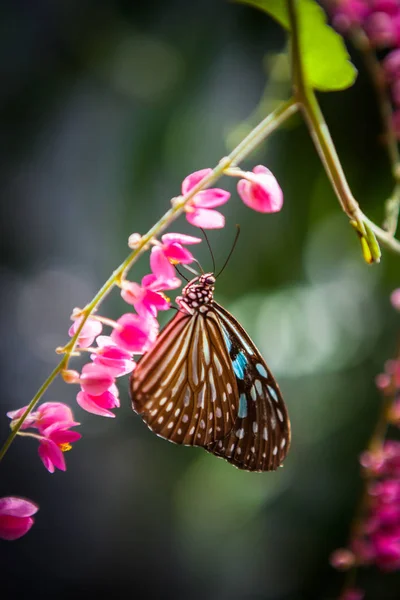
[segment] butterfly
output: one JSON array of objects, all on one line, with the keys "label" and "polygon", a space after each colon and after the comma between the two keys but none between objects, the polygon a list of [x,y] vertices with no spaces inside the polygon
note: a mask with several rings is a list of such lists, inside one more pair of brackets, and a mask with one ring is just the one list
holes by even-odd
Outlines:
[{"label": "butterfly", "polygon": [[202,447],[209,452],[226,460],[240,469],[257,472],[274,470],[281,464],[288,452],[291,434],[288,414],[277,383],[251,339],[234,317],[214,300],[214,286],[216,279],[213,273],[206,273],[191,280],[182,290],[182,295],[176,299],[179,310],[162,331],[149,351],[141,357],[131,377],[131,392],[133,408],[142,418],[151,430],[161,437],[178,444]]}]

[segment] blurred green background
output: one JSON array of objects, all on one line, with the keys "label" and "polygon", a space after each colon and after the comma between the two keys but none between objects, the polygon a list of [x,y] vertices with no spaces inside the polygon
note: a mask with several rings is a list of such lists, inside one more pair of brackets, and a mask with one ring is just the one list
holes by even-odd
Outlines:
[{"label": "blurred green background", "polygon": [[[328,600],[337,597],[343,578],[328,565],[329,552],[345,542],[360,487],[357,457],[366,444],[381,404],[373,380],[395,348],[399,318],[390,307],[389,294],[399,283],[400,258],[385,252],[379,266],[367,267],[362,258],[359,244],[328,183],[304,125],[297,116],[274,136],[243,167],[263,163],[274,171],[285,193],[284,209],[277,215],[260,215],[243,206],[229,180],[222,181],[234,194],[222,211],[227,217],[227,228],[209,235],[219,266],[231,248],[237,222],[242,231],[236,251],[218,284],[216,296],[242,323],[261,350],[281,386],[292,419],[293,443],[283,469],[271,474],[246,474],[198,449],[180,448],[155,437],[131,410],[126,381],[121,382],[121,407],[115,420],[88,415],[75,405],[75,389],[57,381],[44,399],[71,404],[84,436],[66,456],[68,472],[49,475],[42,466],[34,440],[17,439],[3,462],[0,495],[22,495],[37,501],[41,508],[32,531],[20,541],[2,544],[1,598],[155,598],[227,600]],[[72,307],[84,305],[127,254],[126,240],[131,232],[145,232],[166,209],[187,173],[217,164],[264,96],[261,113],[290,94],[282,68],[270,80],[271,57],[285,49],[285,38],[279,27],[259,11],[219,0],[151,2],[115,0],[5,0],[1,6],[0,37],[2,74],[0,126],[2,199],[1,204],[1,324],[2,440],[9,433],[6,412],[26,404],[56,363],[54,348],[65,341]],[[319,96],[353,192],[369,217],[381,222],[383,204],[392,186],[373,94],[357,56],[353,58],[361,72],[355,87],[345,92]],[[382,575],[372,570],[361,574],[360,584],[368,590],[367,600],[398,600],[399,574]],[[126,308],[116,292],[103,306],[101,313],[117,318]],[[149,270],[147,255],[131,273],[136,281]],[[196,255],[206,269],[212,264],[204,243]],[[198,234],[181,219],[171,230]]]}]

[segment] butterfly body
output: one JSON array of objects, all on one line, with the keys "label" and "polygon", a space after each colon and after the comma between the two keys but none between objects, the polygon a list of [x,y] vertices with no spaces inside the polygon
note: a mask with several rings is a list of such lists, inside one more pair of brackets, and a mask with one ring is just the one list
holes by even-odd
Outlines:
[{"label": "butterfly body", "polygon": [[162,331],[152,348],[142,357],[132,375],[131,386],[133,408],[156,434],[175,443],[203,447],[208,451],[227,460],[239,468],[252,471],[276,470],[286,456],[290,443],[290,425],[286,409],[277,384],[256,347],[239,323],[213,299],[215,276],[211,273],[195,278],[186,285],[177,301],[180,310]]}]

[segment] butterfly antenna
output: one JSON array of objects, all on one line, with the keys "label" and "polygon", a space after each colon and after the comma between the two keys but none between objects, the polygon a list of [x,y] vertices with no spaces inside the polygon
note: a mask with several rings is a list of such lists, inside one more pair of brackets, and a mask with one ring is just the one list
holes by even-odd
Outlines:
[{"label": "butterfly antenna", "polygon": [[232,255],[238,240],[240,233],[240,226],[236,225],[237,230],[236,233],[234,241],[231,249],[227,257],[223,266],[219,272],[216,276],[217,279],[222,273],[226,267]]},{"label": "butterfly antenna", "polygon": [[215,259],[208,237],[204,229],[202,228],[200,228],[202,232],[206,242],[212,259],[213,267],[213,272],[214,274],[216,270]]},{"label": "butterfly antenna", "polygon": [[190,280],[181,272],[177,266],[178,265],[174,265],[175,269],[180,276],[187,282]]}]

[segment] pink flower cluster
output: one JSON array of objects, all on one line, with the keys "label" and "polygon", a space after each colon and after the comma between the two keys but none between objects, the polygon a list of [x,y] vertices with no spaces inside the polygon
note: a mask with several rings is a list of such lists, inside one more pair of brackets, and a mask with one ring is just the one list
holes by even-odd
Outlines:
[{"label": "pink flower cluster", "polygon": [[368,489],[368,503],[363,518],[362,525],[357,534],[350,542],[349,549],[337,549],[331,557],[331,564],[336,568],[344,570],[356,565],[375,565],[383,571],[395,571],[400,569],[400,442],[391,440],[386,442],[378,453],[364,452],[361,456],[360,462],[369,480]]},{"label": "pink flower cluster", "polygon": [[[64,404],[55,402],[48,402],[43,404],[35,411],[30,414],[23,424],[20,430],[36,430],[38,432],[26,431],[20,435],[37,439],[39,443],[38,453],[45,467],[50,473],[54,473],[56,468],[63,471],[67,470],[64,456],[64,452],[71,449],[71,443],[76,441],[81,438],[81,434],[70,429],[80,424],[74,421],[73,415],[71,409]],[[25,407],[6,413],[11,420],[11,429],[15,425],[27,409],[26,405]]]},{"label": "pink flower cluster", "polygon": [[[135,368],[134,355],[146,352],[156,340],[159,329],[157,318],[158,311],[169,309],[170,303],[164,292],[175,289],[181,285],[181,280],[177,277],[173,264],[188,264],[196,260],[186,246],[200,244],[201,238],[177,233],[169,233],[154,241],[150,256],[151,273],[145,276],[140,283],[125,280],[121,281],[121,295],[125,302],[133,306],[136,312],[123,314],[116,322],[97,316],[88,318],[79,332],[78,341],[79,350],[90,352],[91,362],[85,365],[80,373],[71,370],[63,372],[66,382],[80,384],[80,391],[77,395],[77,403],[87,411],[101,416],[114,417],[113,409],[119,407],[118,390],[115,379],[130,372]],[[233,176],[239,177],[238,193],[247,205],[260,212],[275,212],[281,209],[283,202],[283,194],[273,174],[263,166],[256,166],[251,173],[236,169],[232,170]],[[185,207],[187,220],[193,225],[206,228],[219,228],[224,226],[224,216],[213,208],[227,202],[230,195],[227,191],[217,188],[210,188],[197,192]],[[182,184],[182,194],[186,194],[211,173],[212,169],[204,169],[187,176]],[[77,334],[82,322],[82,313],[77,309],[72,316],[74,322],[69,331],[70,336]],[[103,323],[113,326],[110,336],[101,335]],[[134,233],[130,239],[133,248],[140,236]]]},{"label": "pink flower cluster", "polygon": [[[157,317],[158,311],[169,309],[170,301],[163,292],[180,287],[181,281],[176,276],[172,263],[190,263],[195,259],[185,246],[201,242],[200,238],[175,233],[163,235],[160,242],[156,241],[151,251],[150,260],[151,273],[145,276],[140,283],[123,280],[121,284],[121,295],[125,302],[133,306],[137,313],[129,312],[124,314],[116,321],[99,317],[89,317],[81,328],[83,315],[77,309],[72,316],[74,322],[68,331],[71,336],[75,335],[81,326],[77,341],[78,350],[90,352],[91,362],[84,365],[80,373],[70,370],[64,372],[64,379],[69,383],[76,383],[80,385],[80,390],[77,395],[77,403],[87,412],[106,417],[114,417],[112,410],[120,406],[119,397],[116,379],[133,371],[136,365],[133,356],[147,351],[156,339],[159,328]],[[109,336],[101,335],[103,324],[111,325],[112,331]]]},{"label": "pink flower cluster", "polygon": [[[229,169],[228,175],[240,178],[237,187],[238,193],[244,203],[254,210],[264,213],[271,213],[280,211],[283,204],[283,193],[276,179],[270,170],[259,164],[250,172],[246,172],[239,169]],[[224,227],[225,220],[222,214],[212,209],[226,203],[230,197],[230,193],[217,187],[199,191],[185,207],[187,221],[195,226],[207,229],[220,228]],[[212,173],[212,169],[208,168],[196,172],[186,177],[182,184],[182,194],[184,195],[191,191],[197,184]]]},{"label": "pink flower cluster", "polygon": [[[77,395],[77,402],[81,408],[91,413],[106,417],[115,417],[112,411],[120,405],[116,379],[133,371],[135,367],[134,355],[146,352],[154,342],[158,334],[159,326],[157,319],[158,312],[170,308],[170,301],[164,292],[178,288],[182,283],[176,275],[174,265],[191,263],[195,260],[192,254],[186,247],[202,242],[200,238],[176,233],[162,235],[161,240],[153,240],[150,258],[151,273],[142,278],[141,284],[123,279],[120,283],[122,299],[137,312],[127,312],[115,321],[95,315],[84,320],[84,311],[75,308],[72,317],[73,323],[69,330],[70,337],[77,336],[76,347],[78,352],[89,352],[91,361],[83,366],[80,373],[74,370],[63,370],[63,378],[68,383],[79,384],[80,389]],[[18,434],[22,436],[33,437],[39,442],[39,455],[47,470],[52,473],[57,469],[66,471],[64,454],[82,435],[70,429],[80,424],[74,421],[71,409],[62,403],[48,402],[41,405],[25,419]],[[239,178],[238,193],[247,205],[260,212],[275,212],[281,209],[283,202],[282,192],[272,173],[263,166],[258,166],[250,173],[234,169],[232,175]],[[186,218],[194,226],[206,228],[222,228],[225,223],[224,215],[213,209],[229,201],[230,193],[216,187],[197,192],[185,206]],[[0,499],[0,537],[10,540],[19,538],[30,529],[34,521],[32,516],[38,509],[35,503],[12,496]],[[186,194],[211,173],[212,169],[204,169],[188,176],[182,183],[182,195]],[[25,413],[27,406],[8,413],[13,428]],[[140,238],[140,234],[132,234],[128,243],[133,249]],[[113,327],[110,335],[101,335],[104,324]]]},{"label": "pink flower cluster", "polygon": [[386,82],[390,89],[392,99],[395,109],[393,115],[393,124],[396,134],[400,139],[400,0],[325,0],[332,17],[332,24],[340,32],[344,34],[351,31],[355,26],[363,29],[372,47],[388,52],[382,62]]}]

